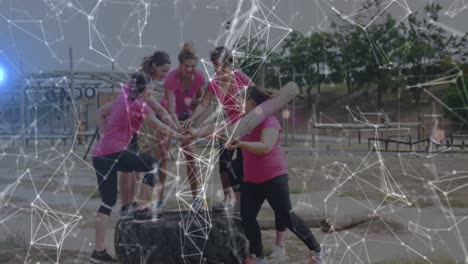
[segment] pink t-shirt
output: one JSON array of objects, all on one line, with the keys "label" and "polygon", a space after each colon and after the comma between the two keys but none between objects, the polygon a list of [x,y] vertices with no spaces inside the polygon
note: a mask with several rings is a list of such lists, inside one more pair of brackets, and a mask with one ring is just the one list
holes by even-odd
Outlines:
[{"label": "pink t-shirt", "polygon": [[[244,182],[255,183],[262,183],[284,174],[288,173],[287,159],[281,148],[280,136],[278,136],[278,140],[270,153],[263,155],[258,155],[242,149],[243,160],[244,178]],[[277,129],[281,132],[281,127],[279,122],[274,116],[270,116],[258,126],[249,134],[241,138],[242,141],[257,142],[261,140],[261,134],[263,129],[268,128],[273,128]]]},{"label": "pink t-shirt", "polygon": [[138,98],[131,102],[128,99],[130,91],[129,87],[125,86],[121,95],[116,99],[112,105],[112,110],[107,119],[107,127],[93,151],[93,156],[97,157],[119,152],[126,148],[129,144],[133,135],[138,131],[142,123],[143,116],[151,112],[151,110],[144,100]]},{"label": "pink t-shirt", "polygon": [[242,116],[242,103],[237,100],[235,95],[241,90],[246,88],[252,84],[251,79],[246,75],[240,71],[234,71],[234,94],[230,93],[231,94],[226,94],[220,89],[219,84],[219,78],[214,78],[207,87],[207,91],[209,91],[216,95],[218,99],[223,106],[227,117],[231,121],[235,121],[239,120]]},{"label": "pink t-shirt", "polygon": [[[189,106],[192,100],[196,98],[196,95],[205,82],[204,76],[202,72],[198,70],[195,71],[194,76],[194,81],[192,86],[186,93],[182,88],[182,86],[178,69],[174,69],[168,73],[165,79],[164,84],[165,89],[168,89],[174,91],[176,107],[175,105],[175,111],[178,117],[182,117],[185,110],[188,112],[188,116],[192,116],[193,110]],[[167,104],[166,100],[162,99],[160,103],[164,106],[168,105]]]}]

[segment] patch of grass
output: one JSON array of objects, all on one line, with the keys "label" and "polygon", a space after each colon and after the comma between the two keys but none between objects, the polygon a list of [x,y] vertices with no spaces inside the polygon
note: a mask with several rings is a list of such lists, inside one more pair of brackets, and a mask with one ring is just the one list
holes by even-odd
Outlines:
[{"label": "patch of grass", "polygon": [[[440,206],[460,208],[468,208],[468,199],[458,196],[456,198],[452,198],[448,201],[443,198],[439,200],[428,198],[421,197],[417,198],[407,196],[408,201],[411,203],[410,208],[422,208],[434,206]],[[360,200],[375,200],[380,201],[385,200],[385,203],[388,204],[399,202],[403,202],[399,198],[391,195],[385,195],[384,193],[376,192],[369,192],[364,194],[362,191],[354,191],[356,192],[348,191],[340,192],[339,197],[343,197],[352,198]]]},{"label": "patch of grass", "polygon": [[290,194],[298,194],[305,193],[309,191],[310,193],[310,190],[306,190],[301,188],[290,188],[289,191]]},{"label": "patch of grass", "polygon": [[382,193],[367,193],[364,195],[365,194],[360,191],[358,192],[345,191],[340,193],[339,197],[344,197],[353,198],[361,200],[383,200],[385,197],[386,196]]},{"label": "patch of grass", "polygon": [[16,256],[9,251],[7,250],[0,250],[0,263],[8,263],[14,259],[15,257]]},{"label": "patch of grass", "polygon": [[399,223],[392,221],[387,220],[383,220],[380,218],[376,218],[368,221],[369,222],[362,223],[356,226],[358,228],[365,230],[369,233],[400,233],[407,232],[407,228]]},{"label": "patch of grass", "polygon": [[441,199],[440,201],[432,199],[420,199],[415,201],[414,201],[411,206],[411,207],[416,208],[422,208],[434,206],[443,206],[451,208],[451,207],[462,208],[468,208],[468,200],[462,200],[456,199],[449,201],[444,200],[446,199]]},{"label": "patch of grass", "polygon": [[[52,263],[51,260],[54,260],[57,256],[57,251],[52,249],[43,248],[40,250],[32,248],[28,253],[28,249],[6,250],[0,250],[0,263],[10,264],[25,263]],[[57,263],[65,264],[88,263],[89,253],[87,252],[84,253],[82,252],[66,250],[62,250],[60,254],[60,258]]]},{"label": "patch of grass", "polygon": [[382,262],[374,263],[377,264],[392,264],[396,263],[403,264],[431,264],[429,263],[438,264],[454,264],[458,263],[452,258],[447,256],[429,256],[426,261],[423,257],[405,258],[396,258],[389,260],[387,260]]},{"label": "patch of grass", "polygon": [[90,198],[91,199],[100,199],[101,197],[99,191],[100,190],[95,190],[95,191],[91,193]]},{"label": "patch of grass", "polygon": [[[92,186],[86,186],[80,185],[77,185],[73,186],[73,191],[74,193],[78,193],[84,196],[87,196],[91,199],[99,199],[101,198],[98,187]],[[119,191],[118,189],[118,193],[119,195]]]},{"label": "patch of grass", "polygon": [[270,256],[273,251],[272,247],[270,246],[264,246],[264,256]]},{"label": "patch of grass", "polygon": [[13,196],[9,197],[4,197],[3,200],[0,196],[0,206],[9,206],[12,204],[17,205],[15,206],[21,205],[25,205],[29,204],[27,201],[21,198]]},{"label": "patch of grass", "polygon": [[1,241],[0,242],[0,249],[1,251],[5,250],[16,249],[27,249],[29,244],[29,241],[25,233],[20,233],[17,232],[13,233],[8,233],[5,239]]}]

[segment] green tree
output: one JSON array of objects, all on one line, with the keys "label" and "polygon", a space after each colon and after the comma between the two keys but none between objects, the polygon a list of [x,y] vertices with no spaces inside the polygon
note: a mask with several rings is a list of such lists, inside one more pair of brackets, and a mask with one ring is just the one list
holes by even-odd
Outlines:
[{"label": "green tree", "polygon": [[252,78],[255,83],[259,83],[259,78],[262,78],[261,74],[267,57],[268,51],[266,47],[266,43],[263,39],[242,37],[236,44],[236,49],[235,53],[236,61],[235,67],[241,70],[251,78]]},{"label": "green tree", "polygon": [[349,96],[356,87],[354,77],[361,66],[365,63],[361,60],[366,57],[361,55],[366,51],[362,47],[366,45],[362,41],[361,34],[364,32],[357,27],[338,17],[338,22],[333,22],[331,27],[334,31],[333,36],[335,40],[334,42],[336,51],[332,66],[334,70],[342,74],[347,88],[347,93]]},{"label": "green tree", "polygon": [[310,55],[308,51],[309,47],[308,39],[301,32],[293,31],[284,41],[282,45],[282,50],[281,54],[284,58],[284,62],[288,64],[293,68],[294,68],[296,73],[302,76],[304,80],[307,85],[307,101],[310,106],[311,104],[311,92],[312,86],[310,85],[313,81],[314,75],[309,73],[313,71],[313,64],[310,59]]},{"label": "green tree", "polygon": [[[381,54],[375,54],[374,59],[371,58],[365,69],[365,73],[369,76],[369,80],[376,85],[377,91],[377,101],[376,106],[379,111],[382,107],[382,100],[383,94],[390,90],[394,90],[398,82],[395,77],[397,74],[402,63],[398,59],[402,57],[399,56],[399,49],[398,45],[401,44],[400,37],[400,33],[398,29],[396,20],[388,13],[386,13],[384,21],[380,24],[376,24],[369,27],[367,33],[370,37],[373,48],[379,50]],[[379,59],[378,55],[382,56]]]},{"label": "green tree", "polygon": [[331,69],[330,65],[337,65],[332,61],[334,61],[336,49],[335,48],[335,42],[332,34],[327,32],[318,32],[313,34],[308,37],[309,46],[308,49],[309,61],[314,64],[315,73],[316,77],[314,79],[317,85],[317,94],[315,100],[315,104],[317,109],[319,108],[320,98],[322,90],[321,85],[325,78],[329,73],[323,71],[327,71]]},{"label": "green tree", "polygon": [[[406,61],[409,67],[408,74],[409,75],[408,82],[409,85],[425,82],[430,75],[437,73],[438,69],[430,66],[440,65],[444,57],[449,55],[446,44],[447,44],[447,39],[442,29],[433,23],[438,21],[439,16],[438,14],[442,8],[439,4],[432,3],[427,5],[424,9],[427,15],[420,19],[418,12],[411,14],[408,18],[408,28],[404,28],[408,45],[406,56]],[[413,98],[418,105],[422,89],[411,89]],[[449,41],[453,41],[451,38]]]},{"label": "green tree", "polygon": [[464,85],[466,85],[468,78],[465,78],[464,83],[460,80],[457,81],[459,85],[451,85],[447,91],[443,99],[444,103],[451,109],[444,108],[444,115],[451,119],[452,121],[457,122],[462,122],[466,127],[466,122],[468,119],[468,94],[467,90]]},{"label": "green tree", "polygon": [[257,84],[262,85],[268,88],[279,88],[279,83],[274,68],[270,65],[284,65],[284,60],[278,52],[274,52],[266,46],[266,42],[263,40],[255,38],[248,38],[244,37],[239,40],[236,50],[238,59],[237,58],[238,63],[235,68],[240,69],[251,78]]}]

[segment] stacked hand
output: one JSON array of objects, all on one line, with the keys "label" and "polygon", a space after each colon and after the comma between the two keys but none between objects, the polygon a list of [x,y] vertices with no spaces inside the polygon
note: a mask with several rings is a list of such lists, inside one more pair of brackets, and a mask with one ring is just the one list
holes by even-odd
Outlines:
[{"label": "stacked hand", "polygon": [[193,122],[194,121],[190,118],[186,119],[186,120],[182,122],[181,127],[184,128],[190,128]]},{"label": "stacked hand", "polygon": [[191,129],[189,128],[183,128],[178,132],[180,133],[184,136],[184,140],[191,141],[197,138],[197,137],[196,133]]},{"label": "stacked hand", "polygon": [[232,139],[228,142],[225,144],[225,148],[229,150],[234,150],[240,147],[241,146],[241,142],[240,140],[236,138],[237,139]]}]

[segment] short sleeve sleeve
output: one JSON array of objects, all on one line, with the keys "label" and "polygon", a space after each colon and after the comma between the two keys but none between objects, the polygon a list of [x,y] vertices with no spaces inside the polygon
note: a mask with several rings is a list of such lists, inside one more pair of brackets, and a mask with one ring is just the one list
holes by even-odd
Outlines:
[{"label": "short sleeve sleeve", "polygon": [[249,86],[253,85],[253,83],[251,79],[245,74],[243,72],[239,72],[237,75],[238,83],[239,81],[239,86],[249,87]]},{"label": "short sleeve sleeve", "polygon": [[205,77],[203,73],[204,72],[198,71],[197,70],[197,75],[196,77],[198,82],[202,84],[202,86],[205,82]]},{"label": "short sleeve sleeve", "polygon": [[215,94],[215,84],[213,79],[208,85],[206,91],[206,92],[210,92],[214,94]]},{"label": "short sleeve sleeve", "polygon": [[273,116],[271,116],[269,117],[261,123],[260,127],[263,129],[266,128],[275,128],[279,130],[279,131],[283,130],[281,128],[281,126],[277,118]]},{"label": "short sleeve sleeve", "polygon": [[167,75],[164,81],[164,88],[171,90],[176,90],[179,83],[178,84],[177,75],[177,70],[173,70]]}]

